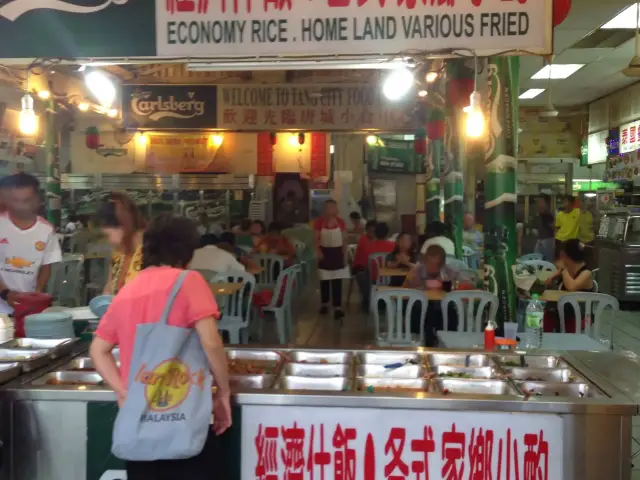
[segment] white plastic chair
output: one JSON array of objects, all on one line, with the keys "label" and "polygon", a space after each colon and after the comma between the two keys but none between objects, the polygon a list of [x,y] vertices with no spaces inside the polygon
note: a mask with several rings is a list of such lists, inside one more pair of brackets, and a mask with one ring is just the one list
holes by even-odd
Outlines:
[{"label": "white plastic chair", "polygon": [[255,277],[247,272],[237,271],[230,271],[212,276],[210,283],[242,283],[242,287],[234,294],[217,298],[223,304],[221,310],[223,314],[221,319],[216,323],[219,330],[227,331],[229,335],[229,340],[231,344],[248,343],[252,304],[251,303],[255,286]]},{"label": "white plastic chair", "polygon": [[[576,292],[567,294],[561,297],[558,302],[558,308],[560,323],[561,333],[566,333],[565,322],[565,306],[569,305],[572,309],[576,319],[576,333],[584,333],[589,335],[596,340],[600,341],[600,335],[604,320],[604,310],[611,307],[611,330],[608,342],[611,349],[613,349],[613,334],[614,328],[613,321],[620,309],[618,300],[612,296],[606,294],[583,292]],[[582,329],[582,318],[586,317],[584,329]],[[584,305],[584,310],[581,309],[581,305]]]},{"label": "white plastic chair", "polygon": [[263,269],[256,277],[256,280],[258,289],[273,289],[276,285],[279,274],[284,270],[284,260],[282,256],[271,254],[255,254],[250,257]]},{"label": "white plastic chair", "polygon": [[[280,344],[285,344],[288,340],[292,340],[293,332],[292,294],[298,271],[295,265],[282,271],[278,277],[277,283],[272,296],[270,305],[263,308],[264,312],[269,312],[273,314],[275,318],[278,337]],[[284,285],[284,293],[281,300],[280,302],[281,292]],[[260,336],[262,336],[262,323],[260,329]]]},{"label": "white plastic chair", "polygon": [[553,263],[543,260],[528,260],[519,262],[524,265],[528,265],[534,267],[537,272],[544,271],[554,272],[558,270]]},{"label": "white plastic chair", "polygon": [[534,261],[543,260],[543,255],[540,253],[532,253],[523,255],[519,258],[517,260],[518,263],[522,263],[530,261]]},{"label": "white plastic chair", "polygon": [[489,292],[482,290],[464,290],[449,293],[442,299],[443,324],[444,330],[449,330],[448,308],[451,303],[455,305],[458,315],[458,332],[482,332],[485,314],[488,307],[488,319],[494,319],[497,313],[499,300],[497,296]]},{"label": "white plastic chair", "polygon": [[[368,256],[368,265],[367,269],[370,281],[371,281],[370,294],[370,312],[374,307],[373,299],[377,286],[386,286],[390,284],[390,277],[385,277],[380,274],[380,269],[384,267],[387,255],[387,253],[375,253]],[[373,278],[374,273],[376,274],[376,278],[374,282]]]},{"label": "white plastic chair", "polygon": [[72,254],[64,256],[62,261],[52,265],[51,276],[48,282],[47,290],[54,298],[54,303],[59,306],[74,307],[82,306],[81,290],[82,286],[84,259],[83,255],[75,255]]},{"label": "white plastic chair", "polygon": [[[375,325],[376,345],[381,346],[424,346],[424,319],[427,313],[428,307],[427,297],[423,293],[416,290],[399,288],[375,292],[372,303],[374,307],[372,311]],[[411,314],[416,303],[420,306],[420,330],[417,336],[411,333]],[[380,331],[380,303],[383,304],[383,311],[386,317],[387,327],[384,333]]]},{"label": "white plastic chair", "polygon": [[457,270],[465,270],[469,269],[469,268],[466,262],[455,257],[447,254],[445,264]]},{"label": "white plastic chair", "polygon": [[462,246],[463,255],[463,259],[466,267],[473,270],[477,270],[479,267],[479,252],[477,252],[471,248],[467,246]]}]

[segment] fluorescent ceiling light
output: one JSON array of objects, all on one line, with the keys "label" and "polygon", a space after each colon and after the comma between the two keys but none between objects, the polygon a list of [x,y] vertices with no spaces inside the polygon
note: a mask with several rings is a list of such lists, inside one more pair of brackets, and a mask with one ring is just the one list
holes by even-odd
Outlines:
[{"label": "fluorescent ceiling light", "polygon": [[621,12],[599,28],[603,29],[635,29],[637,25],[637,14],[638,4],[630,5]]},{"label": "fluorescent ceiling light", "polygon": [[300,60],[251,61],[217,62],[192,62],[187,64],[188,71],[250,71],[297,70],[326,70],[339,68],[342,69],[381,69],[383,70],[394,69],[407,64],[401,59],[395,60],[389,60],[385,58],[379,58],[375,59],[336,59]]},{"label": "fluorescent ceiling light", "polygon": [[553,79],[565,79],[572,75],[585,65],[583,64],[554,64],[552,65],[547,65],[545,66],[530,78],[540,80]]},{"label": "fluorescent ceiling light", "polygon": [[531,88],[533,89],[529,89],[523,93],[519,96],[519,99],[532,99],[536,97],[545,91],[545,89],[535,88]]}]

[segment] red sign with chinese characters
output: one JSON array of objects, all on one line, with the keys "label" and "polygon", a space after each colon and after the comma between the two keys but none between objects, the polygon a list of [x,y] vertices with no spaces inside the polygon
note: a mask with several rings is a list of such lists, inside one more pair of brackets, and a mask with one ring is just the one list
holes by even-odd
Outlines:
[{"label": "red sign with chinese characters", "polygon": [[268,132],[262,132],[257,135],[257,165],[256,174],[259,176],[274,176],[273,153],[273,147],[271,139],[271,134]]},{"label": "red sign with chinese characters", "polygon": [[562,478],[563,455],[562,434],[562,418],[553,415],[447,411],[350,409],[266,406],[244,406],[242,422],[242,480],[503,480],[558,480]]},{"label": "red sign with chinese characters", "polygon": [[634,152],[640,148],[640,120],[632,123],[626,124],[620,127],[620,142],[619,146],[620,150],[620,153],[625,153]]}]

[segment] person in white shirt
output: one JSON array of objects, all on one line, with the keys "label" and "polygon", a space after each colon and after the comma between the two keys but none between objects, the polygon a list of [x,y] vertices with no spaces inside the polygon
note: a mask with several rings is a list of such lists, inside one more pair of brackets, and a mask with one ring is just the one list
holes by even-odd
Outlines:
[{"label": "person in white shirt", "polygon": [[17,293],[41,292],[45,289],[51,274],[51,264],[60,262],[62,257],[59,243],[53,226],[37,215],[40,204],[39,189],[39,181],[31,175],[24,173],[19,173],[5,179],[5,198],[7,211],[0,215],[0,313],[12,313]]},{"label": "person in white shirt", "polygon": [[455,245],[453,241],[446,236],[447,230],[446,226],[441,221],[435,221],[429,223],[426,227],[425,232],[427,239],[423,244],[420,250],[422,254],[426,254],[428,247],[432,245],[438,245],[444,249],[446,255],[455,256]]},{"label": "person in white shirt", "polygon": [[222,273],[230,271],[245,271],[245,267],[238,261],[234,255],[216,245],[220,241],[215,235],[207,234],[202,236],[201,240],[202,248],[196,250],[189,268],[200,270],[208,270],[218,273]]}]

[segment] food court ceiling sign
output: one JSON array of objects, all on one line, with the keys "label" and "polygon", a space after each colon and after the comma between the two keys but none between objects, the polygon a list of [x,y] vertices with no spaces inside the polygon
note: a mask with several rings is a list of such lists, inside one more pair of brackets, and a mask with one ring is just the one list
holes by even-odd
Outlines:
[{"label": "food court ceiling sign", "polygon": [[470,49],[483,54],[519,49],[537,53],[551,53],[552,0],[218,0],[156,0],[157,55],[192,57],[333,54],[366,55],[395,54],[407,51],[446,51],[458,49]]},{"label": "food court ceiling sign", "polygon": [[333,131],[346,130],[350,131],[371,129],[384,130],[404,130],[411,129],[413,124],[413,110],[415,106],[412,102],[389,102],[384,99],[378,86],[374,85],[353,85],[337,86],[333,84],[319,85],[268,85],[218,86],[217,111],[217,128],[235,130],[254,130],[258,131],[295,129],[300,130]]}]

